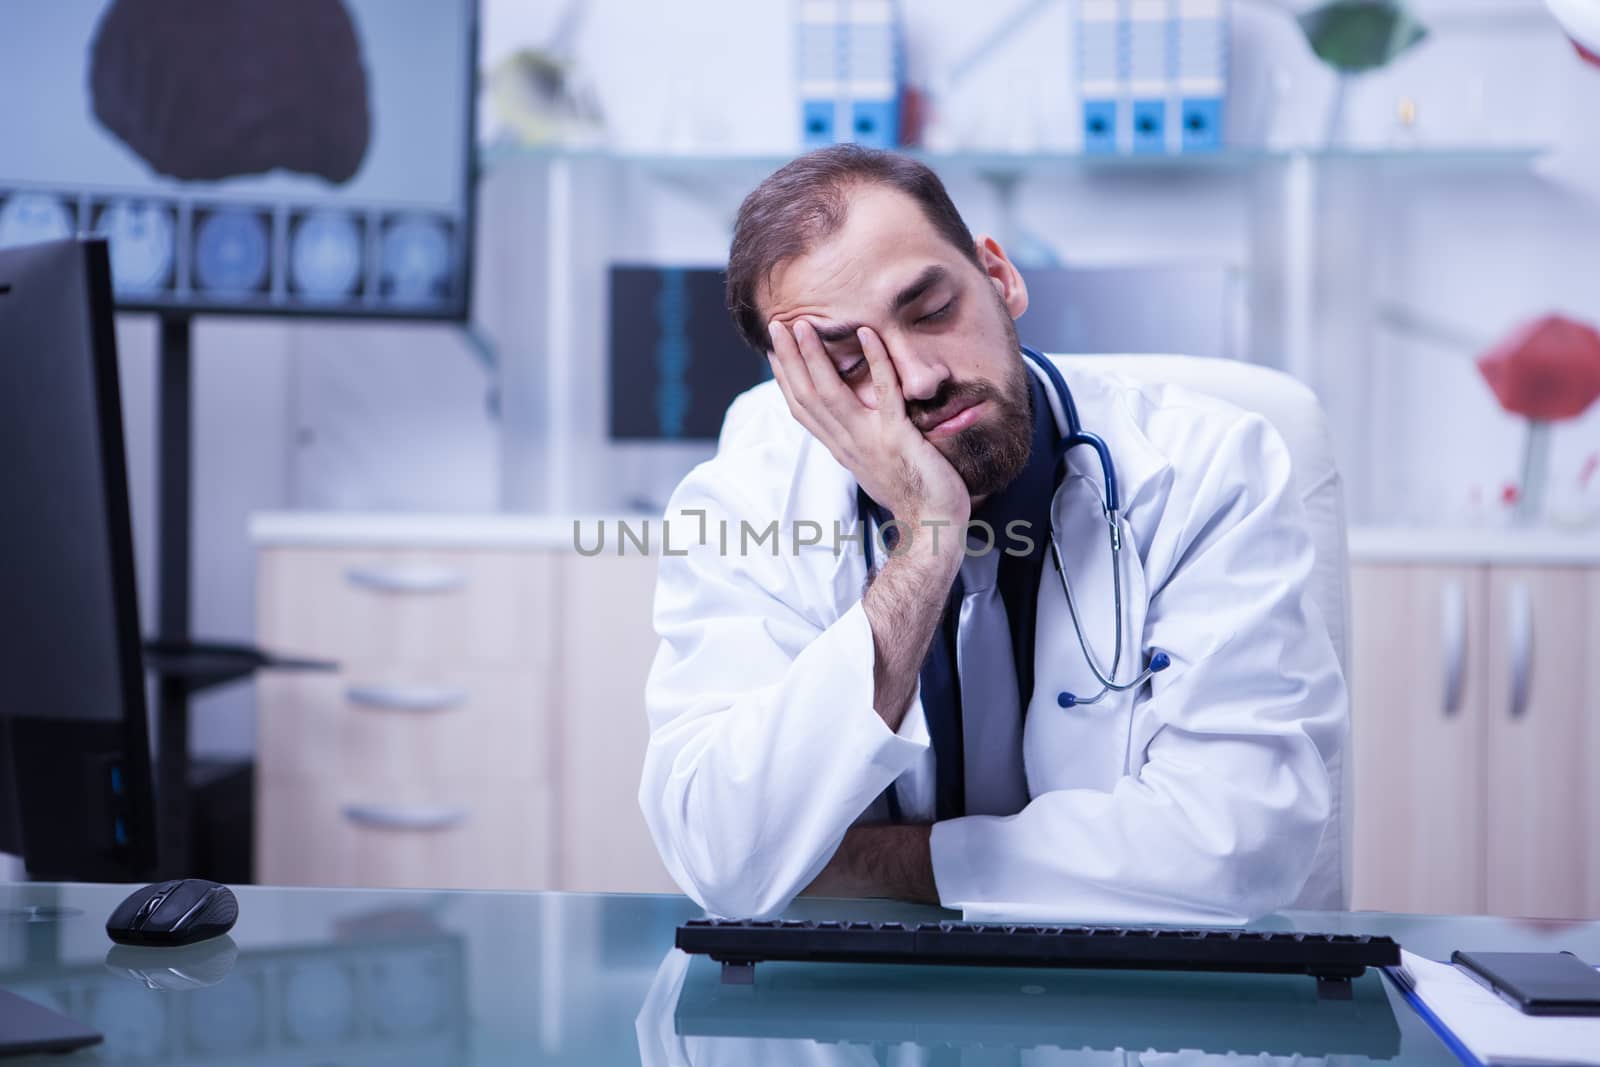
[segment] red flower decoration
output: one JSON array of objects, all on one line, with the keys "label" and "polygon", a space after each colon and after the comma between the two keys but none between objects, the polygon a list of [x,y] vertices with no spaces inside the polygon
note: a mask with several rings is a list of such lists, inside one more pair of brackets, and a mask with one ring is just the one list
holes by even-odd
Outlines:
[{"label": "red flower decoration", "polygon": [[1552,421],[1573,418],[1583,413],[1600,395],[1600,333],[1592,327],[1552,313],[1520,326],[1478,359],[1477,366],[1505,411],[1535,420]]}]

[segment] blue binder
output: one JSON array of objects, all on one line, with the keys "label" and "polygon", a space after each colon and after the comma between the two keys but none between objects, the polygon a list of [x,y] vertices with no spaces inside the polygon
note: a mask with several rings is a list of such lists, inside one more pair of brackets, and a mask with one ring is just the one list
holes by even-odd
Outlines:
[{"label": "blue binder", "polygon": [[1223,123],[1227,65],[1229,0],[1077,0],[1076,49],[1082,128],[1082,149],[1085,154],[1169,154],[1217,151],[1223,147]]},{"label": "blue binder", "polygon": [[1090,155],[1117,154],[1121,149],[1122,102],[1125,97],[1126,35],[1120,0],[1079,0],[1079,15],[1077,23],[1077,56],[1082,115],[1083,152]]},{"label": "blue binder", "polygon": [[902,53],[899,13],[896,0],[798,0],[799,80],[803,145],[808,149],[848,141],[881,148],[895,147],[899,142]]}]

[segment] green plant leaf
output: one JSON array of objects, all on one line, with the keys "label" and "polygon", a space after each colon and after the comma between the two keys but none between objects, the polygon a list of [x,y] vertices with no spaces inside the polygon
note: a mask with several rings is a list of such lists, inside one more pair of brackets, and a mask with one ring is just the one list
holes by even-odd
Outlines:
[{"label": "green plant leaf", "polygon": [[1296,17],[1314,53],[1327,64],[1344,73],[1358,73],[1382,67],[1424,39],[1429,31],[1399,0],[1328,0]]}]

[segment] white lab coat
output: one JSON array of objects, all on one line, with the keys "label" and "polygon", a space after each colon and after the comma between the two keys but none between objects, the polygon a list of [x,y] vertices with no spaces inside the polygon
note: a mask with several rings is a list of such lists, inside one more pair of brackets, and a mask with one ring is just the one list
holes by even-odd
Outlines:
[{"label": "white lab coat", "polygon": [[[1029,803],[1013,817],[972,816],[935,823],[930,847],[940,901],[971,915],[1105,922],[1237,923],[1284,907],[1341,907],[1342,873],[1335,801],[1348,715],[1347,691],[1325,624],[1305,592],[1315,556],[1281,438],[1265,419],[1196,393],[1068,367],[1060,363],[1086,429],[1103,436],[1113,455],[1123,503],[1125,632],[1138,648],[1124,654],[1120,680],[1151,645],[1169,652],[1173,665],[1136,692],[1069,709],[1058,707],[1057,693],[1098,690],[1082,658],[1053,566],[1043,567],[1036,625],[1035,681],[1023,733]],[[833,532],[859,530],[854,479],[790,414],[775,382],[742,393],[727,412],[716,455],[686,476],[667,508],[669,554],[661,560],[653,619],[661,640],[645,690],[651,733],[639,794],[644,817],[670,873],[685,892],[714,915],[763,917],[778,913],[822,870],[852,823],[885,819],[884,790],[894,783],[906,818],[932,821],[934,759],[918,690],[898,731],[891,731],[873,708],[873,640],[861,599],[867,576],[863,553]],[[1112,648],[1110,551],[1100,504],[1103,478],[1091,449],[1078,448],[1052,504],[1057,535],[1092,646],[1105,664]],[[780,541],[741,540],[741,521],[757,534],[777,520]]]}]

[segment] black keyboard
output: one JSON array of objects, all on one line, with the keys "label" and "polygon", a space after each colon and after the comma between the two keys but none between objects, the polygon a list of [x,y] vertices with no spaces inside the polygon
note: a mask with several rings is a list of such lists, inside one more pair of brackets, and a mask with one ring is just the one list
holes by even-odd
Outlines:
[{"label": "black keyboard", "polygon": [[1369,966],[1394,966],[1400,963],[1400,946],[1389,936],[1250,931],[1222,928],[1193,929],[946,922],[905,923],[796,920],[698,920],[677,927],[676,946],[687,953],[703,954],[723,964],[723,982],[752,983],[755,963],[767,961],[860,962],[1015,967],[1099,968],[1241,972],[1308,975],[1317,978],[1323,995],[1343,999],[1350,995],[1349,980],[1362,975]]}]

